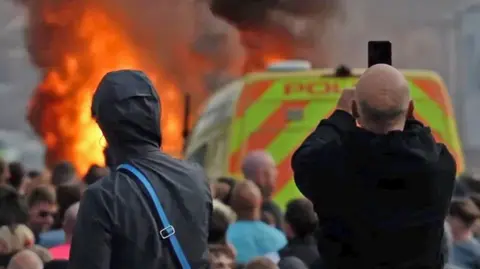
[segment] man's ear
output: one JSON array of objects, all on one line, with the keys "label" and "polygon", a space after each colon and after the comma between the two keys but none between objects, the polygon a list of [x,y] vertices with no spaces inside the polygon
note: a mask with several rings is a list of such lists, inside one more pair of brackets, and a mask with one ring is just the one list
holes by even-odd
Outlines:
[{"label": "man's ear", "polygon": [[355,100],[352,100],[352,107],[351,112],[352,110],[352,116],[356,119],[358,119],[359,118],[358,107]]},{"label": "man's ear", "polygon": [[407,115],[407,118],[414,118],[414,102],[412,99],[409,103]]}]

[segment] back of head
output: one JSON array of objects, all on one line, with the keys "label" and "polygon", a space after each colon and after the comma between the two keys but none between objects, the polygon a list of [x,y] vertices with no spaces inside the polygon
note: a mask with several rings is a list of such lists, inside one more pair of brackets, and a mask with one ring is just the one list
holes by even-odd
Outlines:
[{"label": "back of head", "polygon": [[242,171],[246,179],[251,180],[257,184],[260,188],[264,198],[270,197],[274,190],[275,186],[276,173],[276,169],[275,162],[271,154],[265,151],[261,150],[256,150],[248,153],[244,159],[242,165]]},{"label": "back of head", "polygon": [[379,64],[371,67],[361,76],[356,86],[355,93],[355,103],[353,109],[361,126],[366,129],[375,133],[386,133],[393,130],[403,130],[406,118],[409,111],[410,101],[411,101],[408,82],[402,73],[389,65]]},{"label": "back of head", "polygon": [[67,161],[62,161],[55,165],[52,172],[51,181],[53,185],[58,186],[62,185],[63,184],[69,183],[75,180],[76,180],[76,172],[75,168],[72,163],[71,163]]},{"label": "back of head", "polygon": [[40,171],[36,170],[32,170],[28,172],[27,176],[28,176],[30,180],[35,180],[39,178],[40,176],[41,178],[42,173]]},{"label": "back of head", "polygon": [[211,266],[211,268],[232,268],[233,265],[235,261],[235,254],[233,250],[228,245],[224,244],[210,244],[208,248],[209,250],[209,262]]},{"label": "back of head", "polygon": [[23,250],[13,256],[9,264],[8,265],[7,269],[43,269],[43,264],[40,258],[35,253],[30,250]]},{"label": "back of head", "polygon": [[255,181],[256,179],[258,170],[268,165],[273,163],[274,164],[272,156],[268,152],[261,150],[256,150],[248,153],[245,157],[242,164],[242,171],[246,179],[249,179]]},{"label": "back of head", "polygon": [[55,189],[53,186],[49,185],[40,185],[38,186],[37,186],[33,189],[32,190],[27,198],[27,200],[29,208],[33,207],[34,206],[39,203],[57,204],[55,203],[57,202]]},{"label": "back of head", "polygon": [[455,200],[451,202],[449,213],[450,216],[453,217],[457,218],[463,222],[466,227],[470,227],[474,225],[476,221],[476,220],[480,218],[480,211],[475,204],[471,199],[464,199],[462,200]]},{"label": "back of head", "polygon": [[66,234],[69,235],[73,234],[74,226],[75,226],[80,205],[80,202],[73,203],[66,211],[64,216],[64,220],[63,227]]},{"label": "back of head", "polygon": [[83,194],[85,188],[83,182],[73,182],[73,183],[61,185],[62,186],[57,187],[56,192],[57,203],[59,207],[57,226],[60,226],[63,221],[65,212],[70,206],[80,201]]},{"label": "back of head", "polygon": [[277,269],[279,268],[274,262],[269,259],[265,257],[260,257],[255,259],[254,259],[246,264],[245,269]]},{"label": "back of head", "polygon": [[90,185],[94,183],[100,179],[108,175],[110,171],[109,170],[108,168],[97,166],[99,165],[92,165],[87,172],[87,173],[84,177],[84,182],[88,185]]},{"label": "back of head", "polygon": [[217,180],[215,184],[214,182],[215,196],[216,198],[221,200],[224,204],[229,205],[233,189],[236,183],[236,180],[232,178],[226,177],[222,177],[218,179]]},{"label": "back of head", "polygon": [[287,223],[294,233],[293,237],[303,238],[314,233],[317,227],[318,221],[317,215],[314,210],[313,204],[308,200],[303,198],[293,200],[288,203],[285,215],[285,219]]},{"label": "back of head", "polygon": [[225,243],[225,239],[227,230],[230,224],[235,221],[235,213],[227,206],[216,200],[213,200],[213,209],[211,218],[209,228],[208,240],[209,244],[216,244]]},{"label": "back of head", "polygon": [[32,251],[39,257],[43,264],[44,264],[52,260],[53,259],[51,254],[50,253],[49,249],[46,248],[39,245],[33,245],[32,247],[28,248],[28,249]]},{"label": "back of head", "polygon": [[245,218],[252,215],[256,210],[260,209],[262,202],[262,196],[260,190],[255,183],[245,180],[236,184],[234,188],[232,193],[231,204],[232,209],[234,210],[239,218]]},{"label": "back of head", "polygon": [[0,186],[0,226],[7,225],[7,226],[12,225],[24,223],[28,222],[28,207],[26,202],[24,198],[12,187],[7,185],[2,185],[4,186]]},{"label": "back of head", "polygon": [[10,177],[9,178],[9,184],[18,190],[21,188],[24,180],[26,171],[25,170],[24,166],[19,162],[13,162],[9,164]]},{"label": "back of head", "polygon": [[160,107],[159,98],[155,88],[149,78],[142,71],[128,70],[111,71],[103,77],[96,90],[93,99],[91,110],[94,117],[102,131],[107,141],[109,149],[113,151],[126,147],[134,145],[151,145],[157,147],[161,145],[160,122]]}]

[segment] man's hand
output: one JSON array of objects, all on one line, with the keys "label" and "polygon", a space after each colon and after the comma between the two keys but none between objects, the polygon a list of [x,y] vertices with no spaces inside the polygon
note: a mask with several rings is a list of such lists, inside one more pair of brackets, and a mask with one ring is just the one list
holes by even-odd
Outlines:
[{"label": "man's hand", "polygon": [[349,88],[343,90],[341,95],[337,103],[336,109],[344,111],[350,114],[352,114],[352,103],[355,97],[355,89],[351,88]]}]

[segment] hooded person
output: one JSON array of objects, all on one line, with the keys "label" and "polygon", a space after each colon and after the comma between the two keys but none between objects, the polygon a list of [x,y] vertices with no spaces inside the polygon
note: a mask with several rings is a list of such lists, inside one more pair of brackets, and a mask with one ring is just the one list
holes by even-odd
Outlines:
[{"label": "hooded person", "polygon": [[[186,268],[182,264],[186,260],[190,268],[204,268],[208,266],[208,249],[207,245],[209,221],[212,209],[212,200],[204,171],[198,166],[170,157],[161,151],[160,104],[156,90],[145,74],[139,71],[121,70],[107,73],[101,81],[93,97],[92,114],[105,136],[113,162],[118,168],[89,187],[82,198],[74,231],[71,247],[69,269],[121,269],[140,268],[144,269],[169,268]],[[152,199],[156,195],[171,226],[163,227],[164,220],[157,211],[158,205]],[[186,259],[182,261],[176,253],[179,245]],[[148,188],[139,178],[139,172],[151,184]],[[122,169],[126,164],[137,170]]]}]

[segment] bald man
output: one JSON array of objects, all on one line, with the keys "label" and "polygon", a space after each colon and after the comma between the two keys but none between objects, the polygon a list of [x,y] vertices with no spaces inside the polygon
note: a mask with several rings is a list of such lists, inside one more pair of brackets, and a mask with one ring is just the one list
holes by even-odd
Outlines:
[{"label": "bald man", "polygon": [[348,268],[431,269],[442,269],[444,261],[440,251],[444,228],[443,224],[452,193],[456,171],[455,161],[444,145],[436,142],[429,129],[413,118],[413,106],[407,81],[401,72],[388,65],[375,65],[368,69],[360,78],[354,90],[345,90],[339,100],[336,111],[327,119],[322,120],[316,129],[303,143],[291,158],[296,185],[302,193],[314,203],[322,228],[318,236],[319,248],[327,268],[344,269]]},{"label": "bald man", "polygon": [[237,221],[229,226],[227,233],[227,241],[233,245],[237,252],[237,262],[243,264],[258,256],[263,256],[268,257],[273,260],[278,260],[279,256],[278,251],[284,247],[287,243],[287,239],[283,233],[277,229],[262,222],[261,219],[262,195],[260,190],[256,184],[249,180],[245,180],[237,183],[233,190],[231,200],[231,206],[237,215]]},{"label": "bald man", "polygon": [[283,215],[280,208],[273,200],[273,194],[275,189],[278,172],[275,162],[271,154],[262,150],[256,150],[248,153],[244,159],[242,165],[242,171],[245,178],[254,182],[260,189],[263,199],[262,209],[263,213],[263,220],[268,216],[273,216],[274,220],[274,225],[279,229],[283,229]]},{"label": "bald man", "polygon": [[7,267],[7,269],[43,269],[43,264],[41,260],[38,256],[37,254],[30,250],[23,250],[13,256]]}]

